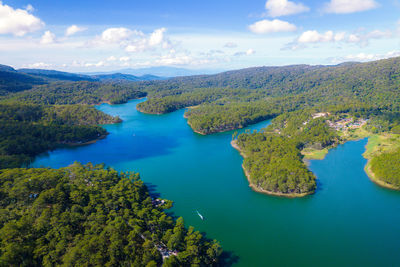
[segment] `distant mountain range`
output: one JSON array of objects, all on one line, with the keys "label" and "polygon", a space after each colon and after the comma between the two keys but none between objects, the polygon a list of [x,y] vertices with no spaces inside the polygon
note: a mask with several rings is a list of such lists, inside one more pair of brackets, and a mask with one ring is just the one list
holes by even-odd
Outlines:
[{"label": "distant mountain range", "polygon": [[114,71],[106,72],[101,72],[83,73],[81,74],[92,75],[100,75],[117,73],[128,74],[132,75],[137,76],[151,75],[159,77],[169,77],[188,76],[195,75],[210,74],[214,74],[224,71],[222,70],[196,70],[181,68],[162,66],[158,67],[154,67],[135,69],[127,68],[129,69],[122,69]]},{"label": "distant mountain range", "polygon": [[19,69],[17,70],[9,66],[0,64],[0,96],[8,93],[9,92],[16,92],[30,89],[36,85],[46,84],[51,82],[64,81],[74,81],[72,82],[81,81],[95,82],[104,81],[124,81],[128,82],[135,81],[147,81],[165,79],[154,75],[146,74],[139,76],[129,74],[115,73],[96,75],[89,75],[72,73],[53,70],[35,69]]},{"label": "distant mountain range", "polygon": [[158,80],[165,79],[165,78],[148,74],[140,76],[130,75],[132,74],[115,73],[111,73],[113,74],[109,74],[93,75],[89,77],[91,77],[101,81],[116,80],[118,80],[123,81],[121,80],[130,81],[143,81]]}]

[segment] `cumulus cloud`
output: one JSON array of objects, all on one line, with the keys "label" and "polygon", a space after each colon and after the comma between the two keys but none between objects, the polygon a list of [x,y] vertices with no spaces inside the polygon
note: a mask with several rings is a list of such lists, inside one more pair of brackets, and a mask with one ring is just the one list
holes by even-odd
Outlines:
[{"label": "cumulus cloud", "polygon": [[155,46],[161,44],[164,40],[164,32],[167,30],[164,28],[159,28],[161,29],[156,29],[150,36],[148,42],[149,45],[151,46]]},{"label": "cumulus cloud", "polygon": [[267,11],[267,15],[271,17],[275,17],[291,15],[306,12],[310,10],[308,7],[301,3],[297,3],[286,0],[268,0],[265,5],[265,7]]},{"label": "cumulus cloud", "polygon": [[83,27],[79,27],[76,25],[71,25],[71,26],[67,28],[65,32],[65,36],[71,36],[79,32],[85,31],[87,29]]},{"label": "cumulus cloud", "polygon": [[328,31],[324,33],[320,33],[314,30],[308,30],[310,31],[303,32],[297,40],[298,43],[314,43],[327,42],[331,42],[335,40],[334,35],[332,31]]},{"label": "cumulus cloud", "polygon": [[349,34],[345,32],[339,32],[335,33],[332,31],[328,31],[321,33],[315,30],[310,30],[304,32],[297,38],[292,42],[285,47],[294,50],[300,48],[304,48],[306,44],[311,44],[335,42],[340,42],[353,43],[359,45],[360,47],[364,47],[368,45],[371,39],[377,39],[388,38],[392,37],[392,32],[386,31],[375,30],[367,33],[363,32]]},{"label": "cumulus cloud", "polygon": [[226,48],[236,48],[237,46],[237,44],[233,42],[228,42],[223,46]]},{"label": "cumulus cloud", "polygon": [[264,34],[280,32],[292,32],[296,30],[297,28],[296,26],[288,22],[276,19],[272,20],[266,20],[266,19],[257,22],[249,26],[250,31],[251,31],[258,34]]},{"label": "cumulus cloud", "polygon": [[158,48],[167,49],[171,49],[172,45],[171,41],[165,36],[166,29],[165,28],[161,28],[154,31],[148,36],[142,34],[140,37],[133,40],[129,41],[125,48],[125,51],[134,53],[135,52],[141,52]]},{"label": "cumulus cloud", "polygon": [[324,11],[327,13],[346,14],[364,11],[376,8],[379,5],[373,0],[331,0],[330,2],[325,4],[325,6]]},{"label": "cumulus cloud", "polygon": [[107,43],[119,43],[122,41],[126,40],[130,37],[131,37],[134,32],[129,29],[122,27],[118,28],[111,28],[104,30],[100,37],[100,41]]},{"label": "cumulus cloud", "polygon": [[42,35],[40,42],[40,43],[45,45],[47,44],[51,44],[56,42],[56,38],[55,34],[51,33],[53,32],[47,31]]},{"label": "cumulus cloud", "polygon": [[146,34],[141,31],[133,30],[123,27],[118,28],[110,28],[103,31],[101,35],[86,43],[87,46],[95,46],[114,45],[118,45],[127,52],[133,53],[136,52],[141,52],[158,49],[169,49],[173,47],[172,43],[166,35],[166,28],[160,28],[153,31],[152,33]]},{"label": "cumulus cloud", "polygon": [[45,25],[41,20],[30,13],[33,9],[32,5],[28,5],[25,10],[23,9],[14,9],[11,7],[2,3],[0,0],[0,34],[12,34],[16,36],[24,36],[25,34],[39,30]]}]

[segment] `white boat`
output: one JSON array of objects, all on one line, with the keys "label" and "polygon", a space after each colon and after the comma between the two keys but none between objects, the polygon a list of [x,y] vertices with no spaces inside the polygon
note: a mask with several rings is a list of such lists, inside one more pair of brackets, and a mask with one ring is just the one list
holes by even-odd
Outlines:
[{"label": "white boat", "polygon": [[204,217],[199,213],[200,212],[196,210],[196,211],[198,215],[201,219],[202,220],[204,220]]}]

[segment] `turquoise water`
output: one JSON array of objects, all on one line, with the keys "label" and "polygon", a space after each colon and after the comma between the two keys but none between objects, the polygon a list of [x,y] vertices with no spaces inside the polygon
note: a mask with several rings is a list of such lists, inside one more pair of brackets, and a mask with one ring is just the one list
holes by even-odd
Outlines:
[{"label": "turquoise water", "polygon": [[[372,183],[363,171],[366,161],[361,155],[367,140],[349,142],[334,149],[321,161],[311,161],[310,168],[318,178],[318,190],[316,194],[299,199],[287,199],[255,193],[249,188],[241,167],[242,157],[230,145],[232,132],[203,136],[193,133],[183,117],[184,110],[160,116],[143,114],[136,111],[135,105],[143,100],[135,100],[123,105],[99,105],[99,109],[111,115],[118,115],[125,121],[121,124],[104,126],[111,133],[108,137],[91,145],[69,148],[61,148],[37,158],[32,166],[64,167],[76,161],[84,162],[104,163],[119,170],[140,172],[142,179],[163,197],[174,201],[173,213],[185,218],[186,224],[195,226],[198,230],[206,232],[208,237],[218,239],[226,250],[233,252],[238,257],[237,266],[400,266],[400,193],[381,188]],[[247,129],[260,129],[268,125],[268,121],[251,126]],[[196,209],[206,218],[203,222],[196,213]]]}]

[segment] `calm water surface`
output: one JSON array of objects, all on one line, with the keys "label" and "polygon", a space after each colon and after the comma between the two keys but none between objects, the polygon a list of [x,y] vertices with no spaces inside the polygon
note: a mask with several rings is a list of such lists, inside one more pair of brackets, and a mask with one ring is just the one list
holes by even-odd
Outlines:
[{"label": "calm water surface", "polygon": [[[198,230],[206,232],[208,237],[218,239],[226,251],[231,251],[239,258],[236,265],[244,266],[400,266],[400,193],[381,188],[373,184],[363,171],[366,161],[362,156],[367,140],[349,142],[330,151],[323,161],[311,161],[310,168],[317,176],[319,188],[315,195],[299,199],[287,199],[255,193],[249,188],[241,167],[242,157],[230,145],[232,132],[203,136],[193,133],[183,117],[184,110],[160,116],[143,114],[136,111],[135,105],[143,100],[135,100],[123,105],[101,105],[97,108],[111,115],[118,115],[125,121],[121,124],[104,126],[111,133],[107,138],[91,145],[71,148],[62,148],[38,157],[32,166],[64,167],[76,161],[83,162],[104,163],[119,170],[140,172],[143,180],[164,197],[174,201],[173,213],[185,218],[186,224],[195,226]],[[267,125],[267,121],[247,128],[259,130]],[[196,213],[197,209],[206,218],[203,222]]]}]

